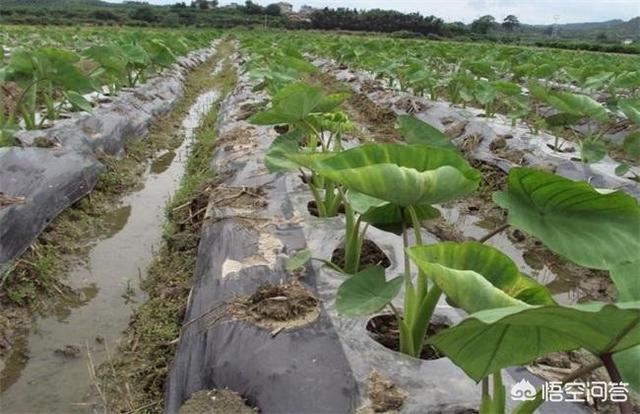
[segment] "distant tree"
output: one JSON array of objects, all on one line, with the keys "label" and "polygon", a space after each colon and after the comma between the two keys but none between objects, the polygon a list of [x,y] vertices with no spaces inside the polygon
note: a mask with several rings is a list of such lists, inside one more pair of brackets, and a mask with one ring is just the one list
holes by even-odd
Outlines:
[{"label": "distant tree", "polygon": [[486,34],[495,28],[497,24],[494,17],[490,15],[485,15],[473,21],[470,28],[472,32],[482,34]]},{"label": "distant tree", "polygon": [[448,26],[451,32],[452,33],[456,35],[460,35],[464,34],[468,32],[468,30],[466,26],[463,22],[457,21],[454,22],[449,24]]},{"label": "distant tree", "polygon": [[257,4],[256,4],[249,0],[247,0],[243,9],[246,14],[263,14],[263,7]]},{"label": "distant tree", "polygon": [[181,2],[180,3],[176,3],[173,5],[171,7],[172,10],[178,10],[185,9],[187,7],[186,4],[187,3]]},{"label": "distant tree", "polygon": [[278,4],[273,3],[265,7],[264,12],[265,14],[273,16],[281,16],[280,7]]},{"label": "distant tree", "polygon": [[130,14],[131,19],[135,20],[148,22],[150,23],[158,21],[158,17],[151,6],[145,6],[134,9]]},{"label": "distant tree", "polygon": [[161,22],[162,26],[176,27],[180,25],[180,20],[179,16],[175,13],[169,13],[164,16],[164,17]]},{"label": "distant tree", "polygon": [[604,42],[608,41],[608,37],[606,33],[605,32],[601,32],[596,35],[596,40],[600,42]]},{"label": "distant tree", "polygon": [[513,31],[519,27],[520,23],[518,19],[515,15],[509,15],[503,19],[502,27],[506,29],[508,31]]},{"label": "distant tree", "polygon": [[94,19],[101,20],[108,20],[119,21],[120,17],[117,15],[108,10],[97,10],[91,13]]}]

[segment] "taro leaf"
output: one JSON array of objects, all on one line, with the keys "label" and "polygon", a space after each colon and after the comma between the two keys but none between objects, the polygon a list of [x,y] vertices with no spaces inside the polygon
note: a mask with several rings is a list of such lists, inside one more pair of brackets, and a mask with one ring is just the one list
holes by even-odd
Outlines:
[{"label": "taro leaf", "polygon": [[[412,226],[412,221],[410,215],[399,206],[383,200],[354,191],[349,191],[347,194],[348,201],[352,208],[361,215],[362,220],[375,226],[383,230],[398,234],[402,234],[403,223],[407,226]],[[422,221],[440,217],[440,211],[428,205],[414,206],[418,220]]]},{"label": "taro leaf", "polygon": [[[610,270],[610,276],[614,282],[618,292],[618,301],[621,302],[640,300],[640,278],[638,272],[640,268],[640,259],[636,260],[638,261],[625,263],[617,266]],[[614,360],[621,374],[623,380],[629,383],[634,390],[640,391],[640,371],[637,366],[640,366],[640,346],[636,346],[614,355]]]},{"label": "taro leaf", "polygon": [[494,101],[497,97],[497,93],[495,89],[494,89],[492,85],[485,81],[479,83],[475,92],[474,95],[480,104],[485,105]]},{"label": "taro leaf", "polygon": [[314,112],[330,112],[342,104],[345,100],[349,98],[350,94],[348,93],[336,93],[330,95],[324,96],[321,100],[313,109]]},{"label": "taro leaf", "polygon": [[310,114],[314,109],[323,99],[323,93],[321,88],[301,83],[293,83],[282,88],[273,98],[273,102],[272,107],[264,111],[251,116],[249,120],[251,123],[259,125],[266,125],[292,123],[300,121]]},{"label": "taro leaf", "polygon": [[290,272],[294,271],[300,268],[304,267],[305,264],[311,260],[311,251],[308,249],[304,249],[299,251],[293,256],[289,258],[286,264],[286,270]]},{"label": "taro leaf", "polygon": [[528,83],[528,87],[530,94],[540,101],[546,102],[549,96],[549,94],[548,90],[538,83],[532,81]]},{"label": "taro leaf", "polygon": [[640,86],[640,71],[635,71],[631,72],[627,72],[620,75],[616,78],[614,82],[616,86],[622,88],[629,89]]},{"label": "taro leaf", "polygon": [[509,81],[498,80],[490,83],[496,91],[506,95],[516,95],[521,93],[521,87],[517,84]]},{"label": "taro leaf", "polygon": [[546,288],[520,273],[516,265],[509,257],[493,247],[476,242],[455,243],[450,241],[436,244],[418,246],[408,249],[409,255],[423,272],[434,281],[453,303],[470,313],[487,309],[521,305],[528,303],[534,305],[547,305],[555,303]]},{"label": "taro leaf", "polygon": [[605,144],[600,140],[596,138],[587,138],[581,142],[581,158],[584,163],[589,164],[596,163],[602,160],[606,156],[607,152]]},{"label": "taro leaf", "polygon": [[631,167],[630,165],[625,163],[621,163],[615,168],[614,173],[618,176],[623,176],[628,172],[630,171]]},{"label": "taro leaf", "polygon": [[67,99],[75,109],[78,109],[82,111],[90,112],[92,111],[92,107],[89,101],[88,101],[80,94],[74,91],[66,91],[65,95]]},{"label": "taro leaf", "polygon": [[120,46],[120,49],[128,64],[129,63],[138,66],[146,65],[149,61],[149,57],[147,53],[144,48],[137,44],[124,44]]},{"label": "taro leaf", "polygon": [[398,293],[402,285],[403,278],[400,276],[386,282],[384,268],[379,266],[371,266],[357,273],[342,283],[337,292],[336,303],[336,308],[340,314],[348,316],[357,316],[368,315],[379,311],[385,307]]},{"label": "taro leaf", "polygon": [[635,158],[640,158],[640,131],[636,131],[627,135],[624,140],[622,146],[625,152],[629,155]]},{"label": "taro leaf", "polygon": [[620,372],[623,381],[629,383],[631,388],[638,392],[640,389],[640,369],[637,368],[640,366],[640,345],[635,346],[615,354],[613,356],[614,361]]},{"label": "taro leaf", "polygon": [[613,267],[610,271],[610,276],[614,282],[615,285],[618,292],[618,301],[622,302],[636,300],[640,300],[640,275],[638,269],[640,269],[640,257],[636,261],[623,263]]},{"label": "taro leaf", "polygon": [[298,130],[293,130],[277,137],[272,143],[268,149],[265,156],[265,165],[270,172],[277,172],[293,170],[299,168],[299,164],[286,157],[291,154],[294,154],[300,150],[300,144],[303,137],[302,131]]},{"label": "taro leaf", "polygon": [[569,125],[577,123],[581,118],[581,116],[567,113],[561,113],[555,114],[544,118],[544,122],[550,127],[555,127]]},{"label": "taro leaf", "polygon": [[432,204],[454,199],[473,191],[478,185],[480,178],[479,172],[471,167],[464,158],[451,150],[423,145],[368,144],[341,152],[318,163],[316,170],[319,174],[343,185],[349,189],[405,207]]},{"label": "taro leaf", "polygon": [[400,115],[397,119],[400,132],[408,144],[422,144],[437,147],[452,149],[456,148],[448,136],[432,126],[411,115]]},{"label": "taro leaf", "polygon": [[575,94],[567,92],[556,92],[547,96],[547,102],[560,111],[563,112],[584,117],[591,117],[601,122],[605,122],[609,119],[607,113],[604,107],[599,103],[588,96]]},{"label": "taro leaf", "polygon": [[637,260],[640,249],[640,239],[637,232],[640,227],[640,207],[635,199],[620,191],[605,194],[601,194],[585,182],[576,182],[553,174],[526,168],[513,168],[509,173],[507,190],[495,193],[493,198],[497,204],[508,210],[508,223],[535,236],[553,251],[579,265],[587,267],[606,270],[622,263]]},{"label": "taro leaf", "polygon": [[597,355],[606,352],[617,353],[640,343],[640,302],[635,301],[613,305],[600,303],[581,304],[569,307],[553,306],[533,306],[525,305],[486,310],[472,314],[458,325],[442,331],[429,339],[428,343],[434,345],[477,382],[489,374],[509,366],[526,364],[539,357],[552,352],[573,350],[581,347]]},{"label": "taro leaf", "polygon": [[636,124],[640,125],[640,99],[628,99],[626,100],[621,100],[618,104],[619,107],[627,117],[631,120]]}]

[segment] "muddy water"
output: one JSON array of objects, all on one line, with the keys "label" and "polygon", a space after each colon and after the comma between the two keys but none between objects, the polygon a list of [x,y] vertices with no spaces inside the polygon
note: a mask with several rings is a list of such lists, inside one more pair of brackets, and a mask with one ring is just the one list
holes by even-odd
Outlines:
[{"label": "muddy water", "polygon": [[116,347],[117,339],[126,327],[133,310],[145,297],[138,285],[153,257],[154,250],[161,241],[165,205],[180,183],[195,129],[219,96],[215,90],[201,95],[189,110],[182,123],[185,139],[177,150],[159,154],[148,168],[144,178],[144,187],[139,191],[126,196],[119,207],[112,211],[108,218],[108,230],[91,249],[86,265],[74,269],[68,276],[69,284],[85,293],[82,305],[65,312],[35,321],[32,332],[24,345],[26,354],[7,366],[13,369],[3,387],[11,384],[0,396],[0,413],[56,413],[93,412],[99,399],[92,390],[92,380],[89,367],[103,362]]}]

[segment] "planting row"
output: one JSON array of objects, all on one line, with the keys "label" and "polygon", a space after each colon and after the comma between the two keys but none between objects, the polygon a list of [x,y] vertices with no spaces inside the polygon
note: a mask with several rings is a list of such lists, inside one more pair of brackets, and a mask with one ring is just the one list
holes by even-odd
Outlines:
[{"label": "planting row", "polygon": [[[318,56],[334,58],[339,64],[367,70],[373,78],[385,80],[388,85],[418,96],[427,96],[433,101],[446,99],[442,102],[462,107],[473,106],[481,108],[483,116],[490,118],[502,113],[514,126],[521,121],[535,136],[541,130],[551,131],[555,135],[573,141],[579,148],[578,156],[586,163],[597,163],[609,152],[614,153],[619,162],[618,173],[623,176],[639,160],[640,126],[638,94],[640,78],[637,68],[637,58],[569,52],[559,54],[516,47],[494,48],[488,51],[483,46],[406,41],[399,46],[384,39],[365,40],[349,37],[310,35],[293,37],[280,35],[246,39],[251,43],[265,47],[282,47],[306,51]],[[582,80],[590,87],[586,92],[558,91],[557,83]],[[602,87],[606,92],[595,95]]]},{"label": "planting row", "polygon": [[217,32],[188,30],[142,31],[123,29],[98,33],[92,30],[47,29],[35,31],[21,31],[9,30],[4,36],[9,47],[0,49],[0,88],[2,96],[0,107],[0,147],[15,144],[13,137],[16,131],[22,129],[32,130],[51,126],[52,121],[76,111],[90,112],[98,103],[111,101],[121,89],[134,87],[162,69],[170,66],[181,56],[195,49],[204,47],[217,36]]},{"label": "planting row", "polygon": [[0,269],[3,274],[10,271],[13,259],[22,254],[48,224],[62,211],[91,192],[104,168],[99,159],[102,155],[121,156],[126,142],[143,138],[153,120],[168,113],[183,95],[185,73],[207,60],[215,53],[215,43],[208,47],[191,53],[150,81],[130,91],[123,92],[111,102],[99,104],[90,114],[82,113],[57,122],[52,127],[42,131],[21,131],[14,134],[21,147],[0,148]]},{"label": "planting row", "polygon": [[[231,388],[265,412],[347,412],[355,409],[457,412],[472,409],[494,413],[508,409],[503,370],[554,352],[585,349],[600,362],[589,369],[604,365],[613,381],[625,380],[638,389],[636,366],[640,350],[640,295],[633,269],[638,265],[640,210],[637,200],[622,191],[600,192],[585,182],[571,180],[547,171],[510,166],[506,188],[492,195],[495,202],[506,211],[508,225],[533,237],[560,256],[577,265],[608,272],[617,290],[617,302],[558,305],[546,287],[523,273],[508,255],[484,243],[498,232],[491,232],[477,241],[440,242],[422,226],[440,215],[436,205],[468,197],[479,187],[483,175],[468,162],[449,137],[416,117],[406,116],[398,119],[404,142],[359,144],[350,133],[351,121],[341,107],[349,94],[327,94],[319,87],[300,81],[317,70],[295,48],[265,48],[258,42],[245,42],[249,70],[240,80],[237,89],[222,107],[217,130],[219,150],[213,162],[221,176],[210,200],[200,244],[196,285],[191,293],[178,352],[169,380],[166,409],[175,411],[192,393],[209,388]],[[544,402],[540,391],[533,400],[512,408],[520,412],[532,412]],[[620,402],[621,411],[631,412],[630,402]]]}]

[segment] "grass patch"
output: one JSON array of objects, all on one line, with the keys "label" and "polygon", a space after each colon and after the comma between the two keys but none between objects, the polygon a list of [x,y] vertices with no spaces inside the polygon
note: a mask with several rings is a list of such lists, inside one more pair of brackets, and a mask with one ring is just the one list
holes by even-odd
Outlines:
[{"label": "grass patch", "polygon": [[[109,412],[127,412],[137,410],[148,412],[161,412],[163,408],[164,384],[175,352],[195,268],[203,209],[207,206],[209,190],[215,185],[215,174],[210,164],[215,148],[215,130],[218,102],[207,115],[196,132],[193,146],[186,164],[185,175],[179,189],[166,208],[166,223],[163,236],[164,242],[149,268],[142,286],[150,298],[137,309],[119,347],[118,354],[98,368],[97,385]],[[235,85],[236,75],[231,63],[227,61],[220,72],[214,78],[214,85],[224,98]],[[230,55],[233,46],[227,42],[220,50],[221,56]]]}]

